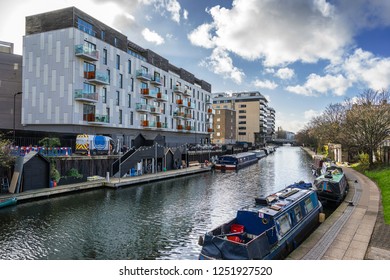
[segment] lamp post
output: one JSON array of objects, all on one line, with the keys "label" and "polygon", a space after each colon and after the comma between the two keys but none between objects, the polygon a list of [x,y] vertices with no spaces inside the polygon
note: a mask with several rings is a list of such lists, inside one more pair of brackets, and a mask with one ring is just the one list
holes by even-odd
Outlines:
[{"label": "lamp post", "polygon": [[18,92],[14,94],[13,99],[14,99],[13,102],[13,144],[15,145],[16,132],[15,127],[15,121],[16,111],[15,113],[16,107],[15,100],[17,95],[22,94],[22,92]]}]

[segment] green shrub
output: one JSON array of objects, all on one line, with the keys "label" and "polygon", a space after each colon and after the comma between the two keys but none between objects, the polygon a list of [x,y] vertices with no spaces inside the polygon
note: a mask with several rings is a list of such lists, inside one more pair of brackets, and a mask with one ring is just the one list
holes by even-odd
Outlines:
[{"label": "green shrub", "polygon": [[66,177],[70,177],[77,178],[79,179],[83,177],[83,175],[79,173],[77,169],[75,168],[71,168],[71,169],[67,171],[66,176]]},{"label": "green shrub", "polygon": [[361,153],[360,155],[359,153],[359,170],[363,172],[369,169],[370,164],[369,159],[369,155],[365,153]]},{"label": "green shrub", "polygon": [[60,173],[59,172],[56,168],[55,165],[51,165],[50,172],[50,176],[51,180],[58,182],[59,182],[59,181],[61,177]]}]

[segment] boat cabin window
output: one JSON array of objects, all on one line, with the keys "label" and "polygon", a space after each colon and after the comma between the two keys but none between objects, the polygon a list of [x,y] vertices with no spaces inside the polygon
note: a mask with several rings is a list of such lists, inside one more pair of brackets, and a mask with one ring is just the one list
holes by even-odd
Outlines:
[{"label": "boat cabin window", "polygon": [[286,213],[277,220],[277,224],[279,225],[279,232],[280,236],[283,236],[290,230],[291,226],[291,221],[290,217],[288,213]]},{"label": "boat cabin window", "polygon": [[309,213],[314,207],[312,201],[310,197],[308,197],[305,201],[305,207],[306,213]]},{"label": "boat cabin window", "polygon": [[296,217],[296,222],[299,222],[302,218],[302,214],[300,205],[297,205],[294,209],[295,219]]}]

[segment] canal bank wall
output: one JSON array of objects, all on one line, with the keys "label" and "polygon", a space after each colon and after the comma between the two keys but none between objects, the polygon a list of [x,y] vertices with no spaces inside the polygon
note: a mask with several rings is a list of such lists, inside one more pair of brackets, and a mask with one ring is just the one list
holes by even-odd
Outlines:
[{"label": "canal bank wall", "polygon": [[9,194],[1,195],[0,198],[5,199],[13,197],[17,197],[18,203],[41,199],[49,198],[55,196],[69,194],[76,192],[98,189],[115,189],[143,184],[185,176],[189,176],[212,171],[210,166],[200,165],[191,167],[154,173],[131,177],[115,178],[105,178],[99,177],[95,180],[80,183],[70,184],[49,188],[42,188],[35,190],[28,191],[15,194]]},{"label": "canal bank wall", "polygon": [[[345,199],[335,211],[295,250],[289,255],[287,259],[300,260],[298,259],[311,260],[390,260],[390,248],[386,244],[390,244],[390,226],[385,231],[383,225],[383,215],[378,214],[381,207],[381,199],[379,190],[376,184],[364,175],[348,167],[343,167],[350,189]],[[310,156],[314,157],[315,153],[309,149],[302,147]]]}]

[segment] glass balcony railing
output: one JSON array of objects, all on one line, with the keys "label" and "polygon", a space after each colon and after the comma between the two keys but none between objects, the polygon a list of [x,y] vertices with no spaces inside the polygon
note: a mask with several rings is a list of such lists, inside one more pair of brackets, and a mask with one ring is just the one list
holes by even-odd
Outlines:
[{"label": "glass balcony railing", "polygon": [[87,93],[82,91],[84,90],[79,89],[77,90],[75,90],[74,95],[75,100],[79,101],[94,102],[94,103],[98,102],[98,93]]},{"label": "glass balcony railing", "polygon": [[78,57],[91,61],[95,61],[99,60],[99,51],[83,44],[81,44],[75,46],[75,55]]},{"label": "glass balcony railing", "polygon": [[165,93],[158,92],[157,95],[156,99],[158,100],[156,101],[160,101],[167,102],[168,100],[168,94],[163,94]]},{"label": "glass balcony railing", "polygon": [[107,115],[92,114],[88,114],[90,115],[87,115],[87,120],[88,122],[99,123],[109,123],[109,116]]},{"label": "glass balcony railing", "polygon": [[136,103],[136,110],[140,112],[150,112],[150,105],[141,103]]},{"label": "glass balcony railing", "polygon": [[142,80],[149,81],[151,80],[151,75],[144,70],[140,69],[142,70],[137,70],[136,72],[136,76],[137,78]]},{"label": "glass balcony railing", "polygon": [[160,77],[156,76],[151,78],[151,83],[152,83],[156,85],[161,85],[162,84],[161,81]]},{"label": "glass balcony railing", "polygon": [[109,78],[107,73],[100,72],[96,71],[84,71],[84,78],[88,79],[89,81],[90,82],[101,85],[108,85],[109,83]]}]

